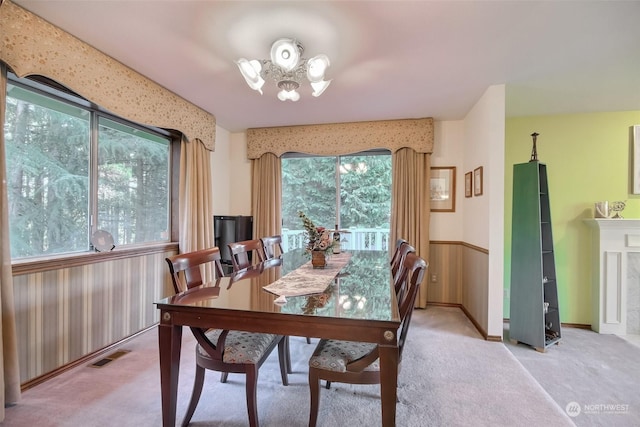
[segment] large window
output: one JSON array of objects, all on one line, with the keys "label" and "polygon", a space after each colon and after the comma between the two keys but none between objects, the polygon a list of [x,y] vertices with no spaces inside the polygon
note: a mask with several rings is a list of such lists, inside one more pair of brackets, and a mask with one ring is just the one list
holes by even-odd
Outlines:
[{"label": "large window", "polygon": [[169,238],[170,199],[169,194],[170,137],[167,133],[130,123],[100,111],[81,99],[43,85],[10,76],[7,92],[6,121],[4,125],[7,165],[11,251],[13,259],[92,250],[91,235],[99,230],[111,233],[116,246],[165,241]]},{"label": "large window", "polygon": [[282,202],[283,236],[288,249],[301,246],[302,224],[297,212],[302,210],[318,226],[348,230],[349,232],[342,236],[342,247],[354,249],[387,249],[388,245],[391,203],[391,154],[387,151],[371,151],[347,156],[329,157],[319,157],[289,154],[282,157]]}]

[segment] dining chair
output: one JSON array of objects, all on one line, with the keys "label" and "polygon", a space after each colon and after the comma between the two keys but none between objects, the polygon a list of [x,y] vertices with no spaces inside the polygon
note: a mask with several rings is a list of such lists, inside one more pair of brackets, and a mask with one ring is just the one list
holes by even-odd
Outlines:
[{"label": "dining chair", "polygon": [[[211,329],[191,327],[192,332],[197,341],[196,350],[196,367],[194,384],[190,401],[182,425],[187,426],[191,420],[201,396],[206,369],[221,372],[221,382],[226,382],[228,373],[242,373],[246,375],[246,401],[250,427],[258,427],[257,396],[257,388],[258,370],[277,345],[282,383],[288,385],[287,374],[290,370],[289,350],[287,337],[279,335],[230,330]],[[166,258],[176,292],[192,291],[195,287],[203,284],[200,272],[200,266],[213,261],[219,278],[223,276],[218,247]],[[244,276],[235,279],[241,280]]]},{"label": "dining chair", "polygon": [[401,238],[397,240],[394,252],[391,260],[390,263],[392,273],[396,272],[401,262],[401,249],[404,244],[408,244],[408,241],[404,239]]},{"label": "dining chair", "polygon": [[265,260],[269,260],[274,258],[284,252],[282,246],[282,235],[275,235],[273,236],[262,237],[260,240],[262,242],[264,257]]},{"label": "dining chair", "polygon": [[[251,239],[253,240],[248,240],[231,243],[227,245],[229,249],[234,272],[249,267],[254,263],[264,262],[263,247],[261,239]],[[257,257],[253,259],[251,254],[253,254]]]},{"label": "dining chair", "polygon": [[397,239],[394,251],[390,264],[392,267],[398,263],[399,262],[399,258],[398,257],[400,248],[403,243],[409,243],[404,239],[400,238],[398,239]]},{"label": "dining chair", "polygon": [[[378,355],[378,345],[374,343],[368,343],[328,339],[323,339],[318,344],[309,362],[310,411],[309,422],[310,427],[316,426],[319,407],[320,391],[320,382],[323,378],[326,382],[326,388],[330,387],[331,382],[338,382],[354,384],[380,384],[380,373]],[[402,277],[402,285],[399,292],[398,305],[401,323],[398,338],[398,371],[399,373],[402,355],[417,294],[427,268],[427,263],[414,253],[408,253],[405,258],[403,264],[405,268]]]},{"label": "dining chair", "polygon": [[209,263],[213,264],[215,276],[219,278],[224,276],[223,268],[221,262],[221,255],[218,247],[214,247],[193,252],[175,255],[166,259],[173,280],[174,290],[177,293],[203,284],[202,271]]},{"label": "dining chair", "polygon": [[405,269],[404,261],[407,255],[407,254],[416,252],[415,248],[407,242],[405,240],[400,246],[398,252],[396,265],[391,267],[392,276],[395,289],[396,293],[397,293],[402,283],[403,276]]}]

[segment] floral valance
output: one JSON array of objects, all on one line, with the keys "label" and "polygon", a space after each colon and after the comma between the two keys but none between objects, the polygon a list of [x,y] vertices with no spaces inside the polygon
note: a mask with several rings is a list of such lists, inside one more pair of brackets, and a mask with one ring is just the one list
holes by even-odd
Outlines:
[{"label": "floral valance", "polygon": [[26,10],[8,1],[4,1],[0,7],[0,57],[18,76],[41,75],[54,80],[117,115],[142,124],[181,131],[189,140],[200,139],[208,149],[214,150],[216,125],[215,117],[126,66]]},{"label": "floral valance", "polygon": [[313,125],[247,129],[247,147],[249,159],[259,158],[263,154],[269,152],[279,156],[287,152],[298,152],[319,155],[343,155],[378,148],[388,149],[393,152],[403,148],[411,148],[420,153],[431,153],[433,149],[434,132],[433,132],[433,118],[361,122]]}]

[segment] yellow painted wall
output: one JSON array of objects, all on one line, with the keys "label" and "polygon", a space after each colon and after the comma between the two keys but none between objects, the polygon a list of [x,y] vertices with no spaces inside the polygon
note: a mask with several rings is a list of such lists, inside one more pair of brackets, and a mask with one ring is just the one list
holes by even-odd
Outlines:
[{"label": "yellow painted wall", "polygon": [[[560,310],[562,323],[591,324],[591,274],[590,231],[583,219],[593,217],[593,202],[604,200],[613,201],[620,200],[628,202],[623,214],[624,218],[640,218],[640,195],[631,194],[632,146],[631,127],[640,124],[640,111],[624,112],[616,112],[510,118],[506,120],[505,149],[505,289],[510,288],[512,181],[514,164],[528,162],[531,154],[533,132],[538,132],[537,147],[539,161],[547,164]],[[509,300],[505,298],[504,316],[509,318]]]}]

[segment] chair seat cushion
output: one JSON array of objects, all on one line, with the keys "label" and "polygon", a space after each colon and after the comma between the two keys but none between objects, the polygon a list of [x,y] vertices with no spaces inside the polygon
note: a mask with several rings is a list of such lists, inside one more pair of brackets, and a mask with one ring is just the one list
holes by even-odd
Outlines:
[{"label": "chair seat cushion", "polygon": [[[271,343],[276,339],[277,335],[242,331],[232,331],[227,334],[223,356],[223,362],[233,364],[256,364],[261,359]],[[206,332],[207,338],[215,345],[222,331],[218,329],[213,329]],[[198,343],[197,348],[197,353],[205,357],[209,357],[208,353]]]},{"label": "chair seat cushion", "polygon": [[[346,372],[346,368],[348,364],[361,358],[375,349],[376,344],[370,343],[348,341],[336,340],[321,340],[309,361],[309,366],[314,368],[338,372]],[[377,360],[364,370],[379,370],[379,361]]]}]

